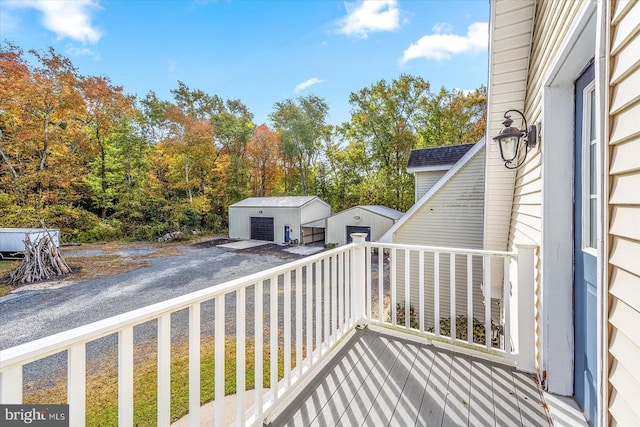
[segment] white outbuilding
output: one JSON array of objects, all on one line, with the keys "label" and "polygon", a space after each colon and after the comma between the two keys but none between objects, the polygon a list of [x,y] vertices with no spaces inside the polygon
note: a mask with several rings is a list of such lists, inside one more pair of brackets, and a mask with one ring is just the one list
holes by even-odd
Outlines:
[{"label": "white outbuilding", "polygon": [[286,196],[284,197],[256,197],[248,198],[229,206],[229,238],[271,241],[277,243],[289,243],[296,240],[299,244],[311,243],[315,241],[324,241],[323,220],[331,215],[331,206],[316,196]]},{"label": "white outbuilding", "polygon": [[327,231],[325,240],[326,244],[332,244],[343,245],[352,242],[351,233],[367,233],[366,241],[376,241],[394,225],[403,215],[403,213],[387,207],[378,205],[364,205],[350,208],[327,218]]}]

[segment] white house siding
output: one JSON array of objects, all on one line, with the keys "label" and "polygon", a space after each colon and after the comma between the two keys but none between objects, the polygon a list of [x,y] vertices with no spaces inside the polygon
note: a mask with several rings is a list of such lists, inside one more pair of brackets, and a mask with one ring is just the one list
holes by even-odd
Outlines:
[{"label": "white house siding", "polygon": [[418,172],[414,173],[415,189],[415,203],[443,176],[448,170],[437,170],[439,171],[434,171]]},{"label": "white house siding", "polygon": [[610,98],[608,140],[609,146],[609,180],[610,184],[609,205],[609,234],[608,327],[609,331],[608,344],[609,361],[608,374],[609,398],[609,425],[640,425],[640,327],[640,232],[640,2],[627,2],[619,1],[611,4],[609,86]]},{"label": "white house siding", "polygon": [[[341,245],[346,245],[346,227],[350,226],[371,227],[371,241],[376,241],[396,222],[392,219],[359,207],[354,207],[327,218],[327,232],[325,240],[326,244],[334,243]],[[356,215],[360,217],[360,221],[355,219]]]},{"label": "white house siding", "polygon": [[[538,1],[535,6],[535,16],[524,100],[523,111],[529,124],[540,124],[542,120],[542,98],[544,79],[548,76],[550,68],[557,57],[561,46],[573,21],[581,6],[581,2],[565,1]],[[516,251],[515,242],[531,242],[541,246],[542,242],[542,201],[541,146],[545,143],[544,128],[542,126],[537,147],[529,153],[524,164],[516,170],[515,179],[512,185],[513,190],[506,251]],[[537,311],[541,310],[542,289],[541,285],[542,275],[541,252],[536,250],[534,288],[536,296],[535,302]],[[536,333],[536,369],[542,370],[541,331],[538,323]],[[502,121],[502,114],[511,107],[503,103],[499,112],[494,108],[492,115],[493,124]],[[494,282],[499,283],[499,266],[494,263]],[[512,264],[511,277],[516,277],[515,264]],[[518,116],[513,114],[514,121],[520,126]],[[489,198],[488,205],[492,202]],[[488,195],[492,193],[490,188]]]},{"label": "white house siding", "polygon": [[[407,244],[482,249],[483,239],[484,185],[485,156],[483,148],[454,175],[423,205],[397,229],[393,236],[393,242]],[[466,266],[467,262],[466,257],[458,256],[456,260],[456,314],[466,314],[467,310]],[[449,255],[441,255],[440,264],[440,317],[450,317]],[[480,285],[482,281],[482,260],[474,257],[473,266],[473,316],[482,320],[484,311],[482,291]],[[425,321],[427,326],[433,326],[434,314],[430,303],[433,299],[433,256],[428,254],[425,258],[425,296],[426,300]],[[418,307],[418,289],[414,284],[419,283],[418,254],[413,252],[410,262],[411,270],[410,289],[412,306]],[[398,251],[397,262],[397,288],[398,302],[404,302],[405,292],[404,255]]]},{"label": "white house siding", "polygon": [[[491,139],[503,128],[504,112],[510,109],[523,109],[526,87],[529,61],[531,25],[535,9],[534,0],[516,1],[497,1],[491,2],[491,19],[494,24],[490,36],[492,49],[490,55],[488,118],[489,122],[487,139],[486,198],[484,225],[485,231],[484,248],[491,250],[506,250],[509,233],[509,219],[513,198],[513,188],[515,172],[504,167],[496,145]],[[491,280],[497,283],[501,282],[501,277],[495,277]]]}]

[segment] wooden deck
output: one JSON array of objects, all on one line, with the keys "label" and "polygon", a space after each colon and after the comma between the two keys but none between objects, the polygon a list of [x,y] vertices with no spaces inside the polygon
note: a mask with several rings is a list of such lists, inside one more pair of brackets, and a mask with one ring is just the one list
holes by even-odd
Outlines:
[{"label": "wooden deck", "polygon": [[276,426],[332,426],[337,425],[418,426],[545,426],[550,424],[540,390],[531,376],[516,371],[513,366],[488,360],[482,357],[455,351],[446,346],[438,346],[397,337],[365,328],[357,332],[333,359],[271,425]]}]

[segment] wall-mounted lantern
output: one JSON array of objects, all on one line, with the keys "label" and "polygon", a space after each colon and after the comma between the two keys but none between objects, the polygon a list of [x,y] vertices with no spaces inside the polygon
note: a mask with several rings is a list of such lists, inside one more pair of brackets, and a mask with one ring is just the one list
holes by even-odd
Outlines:
[{"label": "wall-mounted lantern", "polygon": [[[501,130],[497,136],[493,138],[498,144],[501,157],[505,163],[505,167],[509,169],[515,169],[523,164],[530,148],[535,148],[537,141],[537,127],[534,125],[528,126],[524,115],[518,110],[513,109],[505,112],[503,124],[505,128]],[[524,123],[524,131],[510,125],[514,123],[509,114],[513,112],[517,113],[521,116]],[[515,166],[514,164],[517,160],[521,145],[525,146],[525,153],[521,160]]]}]

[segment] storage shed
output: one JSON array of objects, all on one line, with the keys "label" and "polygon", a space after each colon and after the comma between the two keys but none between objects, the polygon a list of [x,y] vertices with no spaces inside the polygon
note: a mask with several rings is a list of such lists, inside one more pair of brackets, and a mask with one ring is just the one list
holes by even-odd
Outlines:
[{"label": "storage shed", "polygon": [[[258,197],[248,198],[229,206],[229,238],[271,241],[278,243],[287,243],[297,240],[300,244],[309,243],[319,234],[314,230],[310,233],[303,229],[303,224],[313,223],[331,215],[331,208],[327,203],[315,196],[288,196],[284,197]],[[304,240],[304,234],[313,236]]]},{"label": "storage shed", "polygon": [[326,244],[332,244],[343,245],[352,242],[351,233],[367,233],[367,241],[376,241],[402,217],[403,213],[387,207],[378,205],[365,205],[351,208],[327,218],[327,227]]},{"label": "storage shed", "polygon": [[25,247],[24,241],[28,238],[33,242],[37,241],[44,237],[48,233],[55,244],[58,248],[60,244],[60,229],[28,228],[0,228],[0,260],[5,259],[17,259],[22,258]]}]

